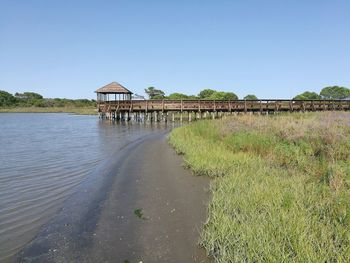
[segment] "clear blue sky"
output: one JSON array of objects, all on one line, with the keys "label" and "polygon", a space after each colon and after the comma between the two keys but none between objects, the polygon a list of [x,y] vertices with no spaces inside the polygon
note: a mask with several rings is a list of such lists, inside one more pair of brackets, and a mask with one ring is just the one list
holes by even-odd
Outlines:
[{"label": "clear blue sky", "polygon": [[340,85],[350,87],[350,0],[298,0],[273,1],[265,0],[218,1],[210,0],[180,0],[174,1],[158,0],[94,1],[0,0],[0,89],[12,92],[35,91],[47,97],[95,98],[94,90],[113,81],[119,82],[134,92],[143,94],[146,87],[152,86],[162,89],[168,94],[174,92],[197,94],[201,89],[208,88],[234,92],[241,98],[250,92],[261,98],[289,98],[305,90],[317,91],[328,85]]}]

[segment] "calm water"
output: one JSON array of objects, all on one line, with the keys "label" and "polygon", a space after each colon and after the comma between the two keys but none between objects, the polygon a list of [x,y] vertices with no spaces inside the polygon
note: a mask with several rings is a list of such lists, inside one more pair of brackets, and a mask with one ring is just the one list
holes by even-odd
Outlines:
[{"label": "calm water", "polygon": [[87,176],[91,175],[101,161],[116,154],[117,150],[128,143],[148,134],[159,128],[143,124],[112,124],[107,121],[102,122],[95,116],[82,116],[63,114],[7,114],[0,114],[0,262],[7,260],[34,237],[39,228],[52,217],[62,203]]}]

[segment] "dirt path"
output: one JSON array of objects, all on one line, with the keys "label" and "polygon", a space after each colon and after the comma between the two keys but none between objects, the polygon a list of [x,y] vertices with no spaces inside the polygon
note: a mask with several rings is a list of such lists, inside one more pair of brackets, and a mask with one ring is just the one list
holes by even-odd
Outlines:
[{"label": "dirt path", "polygon": [[197,246],[200,228],[205,219],[206,209],[205,205],[208,201],[209,195],[208,191],[209,183],[207,178],[193,176],[190,171],[186,170],[181,166],[182,160],[167,144],[165,134],[158,133],[126,147],[119,152],[115,160],[111,160],[96,173],[100,174],[99,180],[90,180],[77,194],[67,201],[67,208],[62,209],[55,220],[42,229],[35,240],[30,244],[19,254],[18,261],[23,262],[151,262],[208,262],[204,251]]}]

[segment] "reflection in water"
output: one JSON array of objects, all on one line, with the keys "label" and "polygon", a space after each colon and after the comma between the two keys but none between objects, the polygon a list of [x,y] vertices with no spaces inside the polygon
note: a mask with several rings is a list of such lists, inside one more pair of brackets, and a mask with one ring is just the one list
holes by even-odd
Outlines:
[{"label": "reflection in water", "polygon": [[0,261],[9,260],[11,256],[32,239],[40,226],[52,217],[67,196],[73,193],[76,186],[82,182],[98,165],[104,159],[115,153],[118,149],[131,142],[156,130],[165,129],[164,125],[160,124],[128,123],[114,123],[98,120],[97,116],[80,116],[64,114],[0,114],[0,248]]}]

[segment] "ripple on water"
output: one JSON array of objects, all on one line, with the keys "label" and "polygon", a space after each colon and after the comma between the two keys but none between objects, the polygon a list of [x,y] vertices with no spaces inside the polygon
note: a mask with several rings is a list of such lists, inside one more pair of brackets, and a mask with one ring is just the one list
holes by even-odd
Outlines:
[{"label": "ripple on water", "polygon": [[0,114],[0,248],[0,262],[7,261],[21,248],[32,239],[39,228],[50,219],[62,203],[74,190],[96,167],[102,160],[126,144],[152,131],[146,125],[116,125],[99,121],[96,116],[77,116],[65,114]]}]

